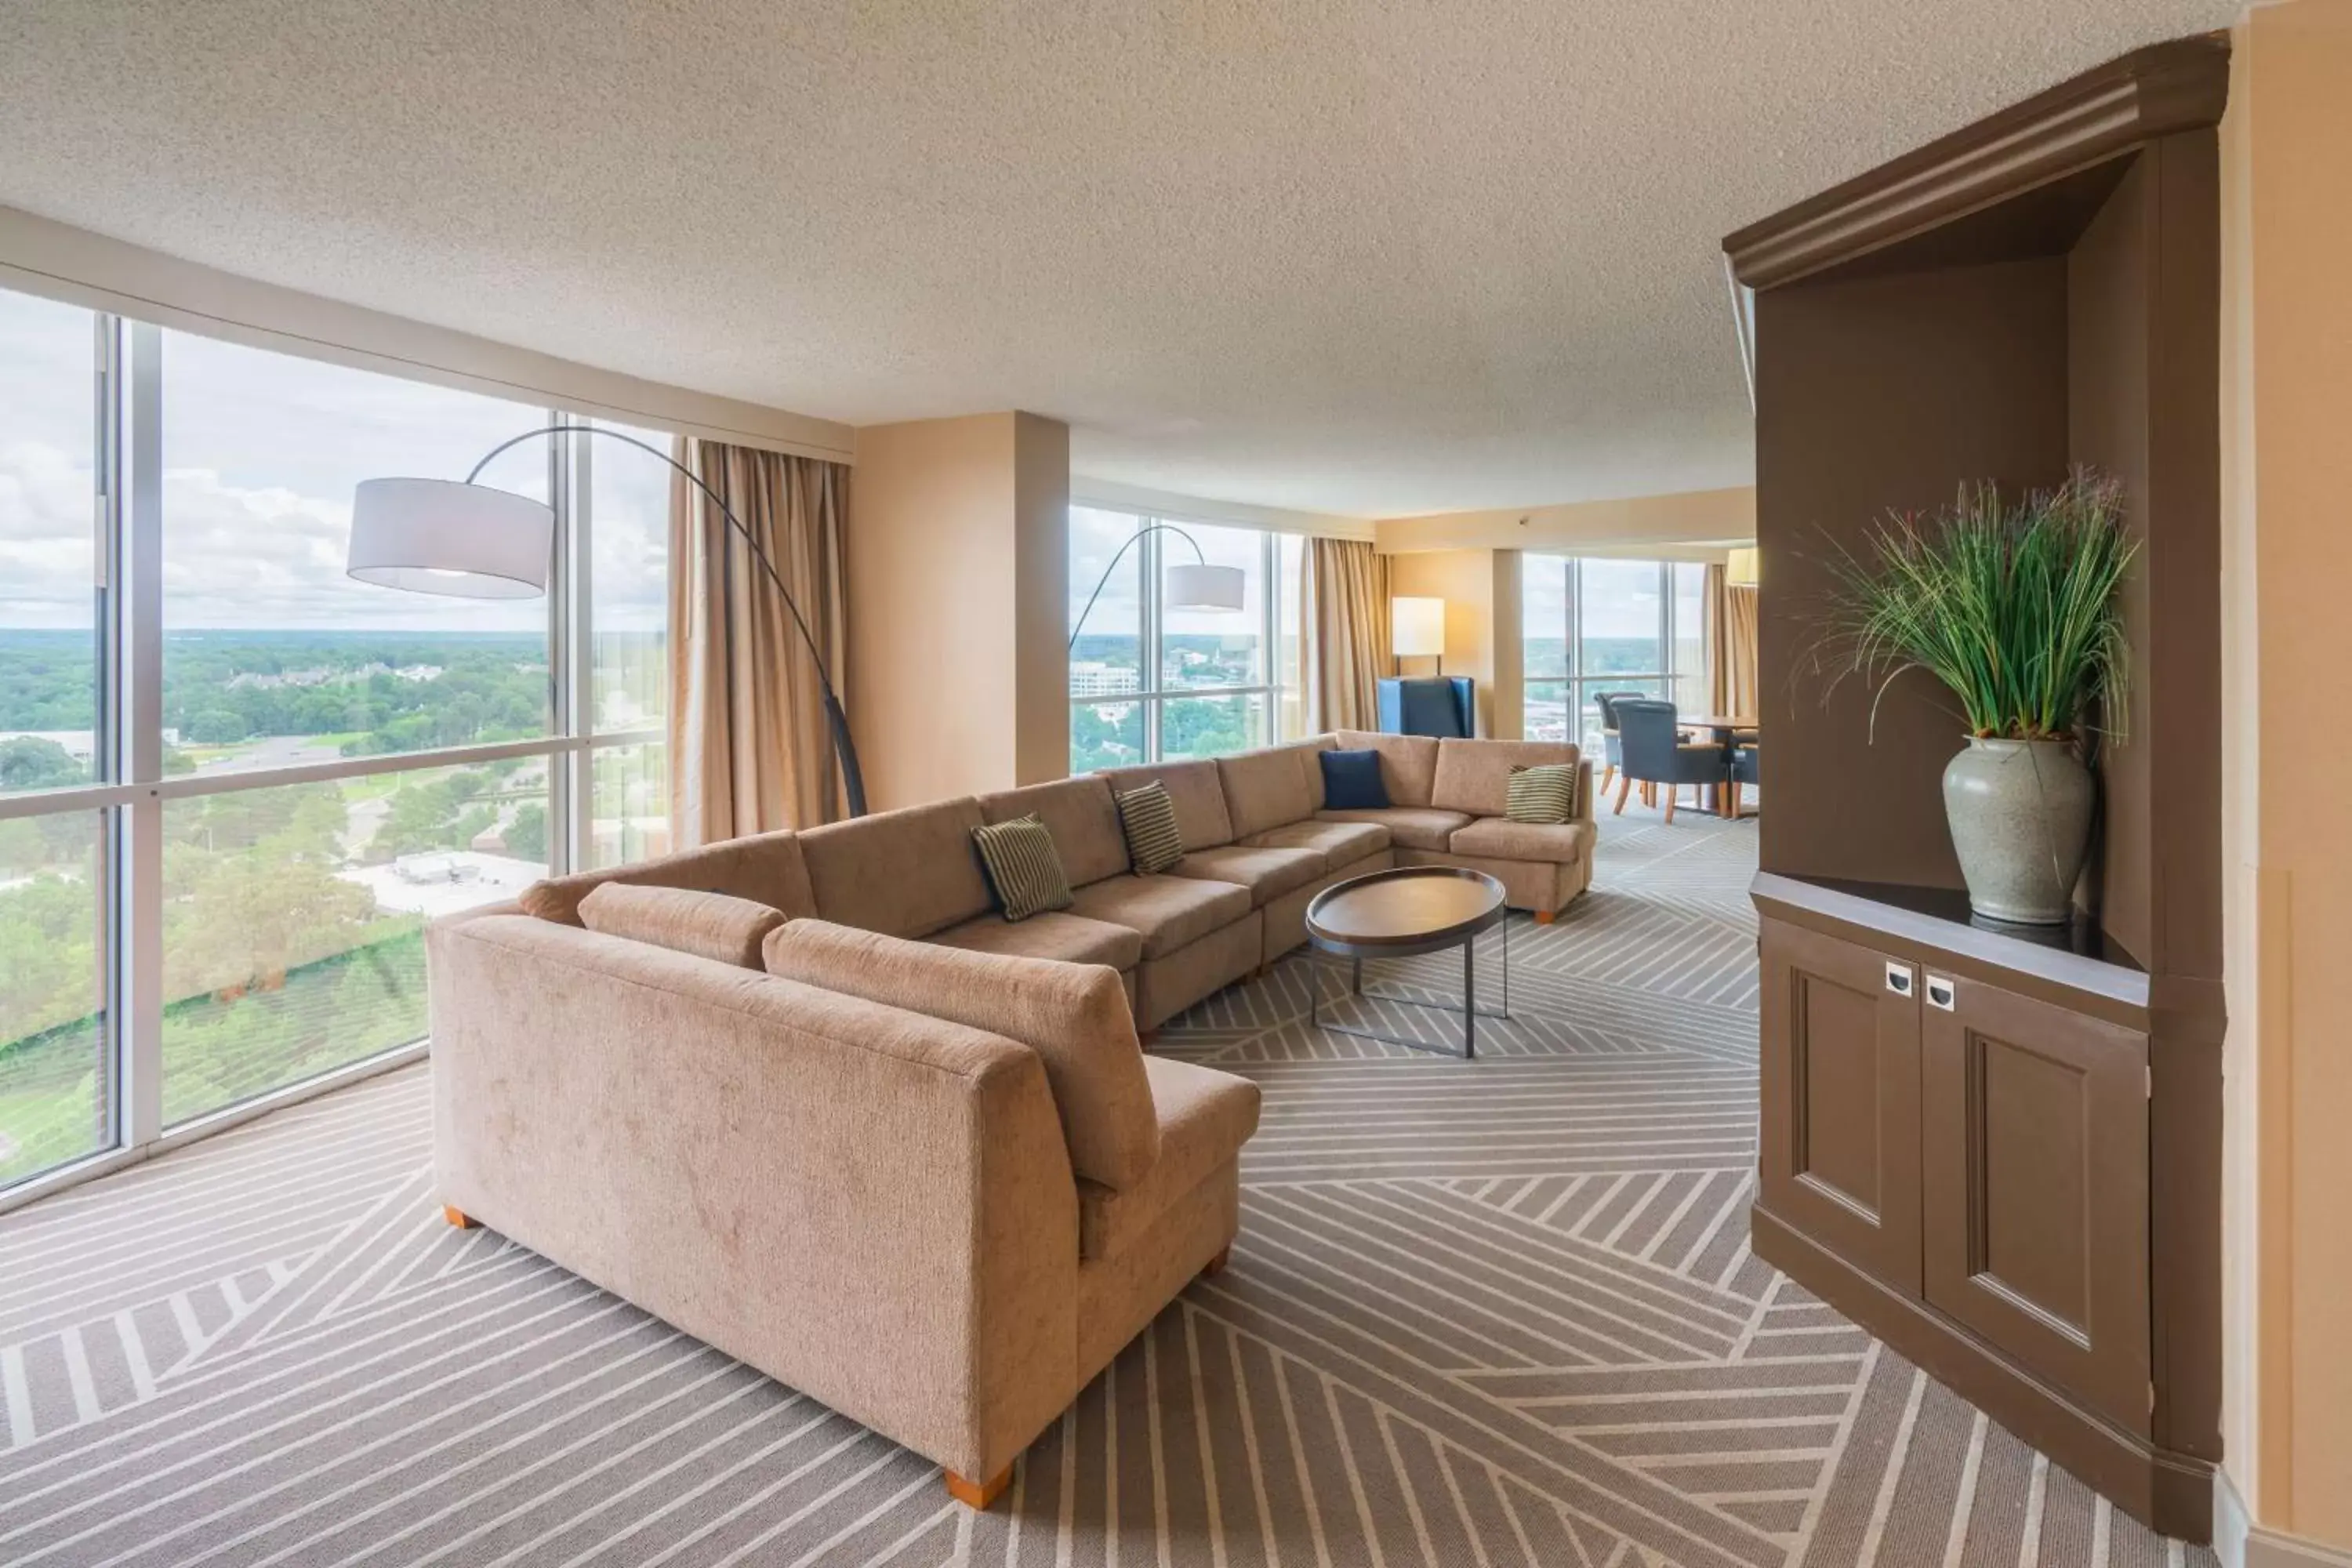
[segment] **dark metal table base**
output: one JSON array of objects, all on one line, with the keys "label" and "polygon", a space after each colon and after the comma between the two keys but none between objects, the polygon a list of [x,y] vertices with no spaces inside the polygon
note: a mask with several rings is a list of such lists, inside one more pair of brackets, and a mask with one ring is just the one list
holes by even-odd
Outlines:
[{"label": "dark metal table base", "polygon": [[[1463,1018],[1462,1059],[1475,1059],[1475,1019],[1482,1017],[1508,1020],[1508,918],[1499,923],[1501,952],[1501,1006],[1498,1010],[1476,1006],[1475,933],[1462,942],[1464,957],[1464,1002],[1460,1005],[1365,990],[1362,982],[1363,957],[1351,957],[1349,994],[1370,1000],[1460,1014]],[[1324,1023],[1320,1021],[1321,973],[1325,951],[1310,939],[1308,949],[1311,1026],[1335,1033],[1388,1043],[1442,1055],[1454,1055],[1434,1044],[1366,1028]]]}]

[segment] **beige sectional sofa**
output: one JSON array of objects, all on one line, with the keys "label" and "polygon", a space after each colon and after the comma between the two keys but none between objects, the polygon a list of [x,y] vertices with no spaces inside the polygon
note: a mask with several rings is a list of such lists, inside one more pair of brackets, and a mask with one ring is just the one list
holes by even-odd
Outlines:
[{"label": "beige sectional sofa", "polygon": [[[1245,1079],[1142,1055],[1139,1034],[1303,942],[1307,902],[1338,879],[1402,862],[1470,865],[1501,879],[1512,903],[1548,920],[1587,885],[1592,837],[1590,765],[1580,765],[1577,820],[1543,828],[1500,821],[1512,764],[1576,761],[1573,748],[1339,733],[1233,757],[1124,770],[728,842],[625,868],[543,880],[515,904],[437,921],[427,933],[439,1188],[455,1221],[485,1223],[670,1322],[942,1464],[958,1496],[984,1505],[1017,1455],[1190,1279],[1220,1265],[1238,1226],[1238,1154],[1258,1122],[1258,1090]],[[1072,908],[1011,924],[995,912],[971,838],[973,826],[1034,814],[1046,825],[1074,889]],[[1173,798],[1186,854],[1170,875],[1131,874],[1113,794],[1156,778]],[[1392,805],[1382,811],[1327,811],[1318,752],[1335,745],[1377,749]]]}]

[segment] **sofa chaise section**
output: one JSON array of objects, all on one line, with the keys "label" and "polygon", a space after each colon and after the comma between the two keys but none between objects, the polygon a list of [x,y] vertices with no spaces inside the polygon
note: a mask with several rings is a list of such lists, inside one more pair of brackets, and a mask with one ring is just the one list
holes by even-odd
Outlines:
[{"label": "sofa chaise section", "polygon": [[975,953],[799,919],[770,933],[764,973],[526,914],[456,916],[428,928],[438,1189],[457,1217],[486,1224],[572,1271],[946,1467],[956,1495],[984,1506],[1017,1456],[1185,1281],[1221,1264],[1238,1222],[1238,1150],[1256,1126],[1258,1090],[1246,1080],[1181,1064],[1144,1062],[1116,973],[1109,968]]},{"label": "sofa chaise section", "polygon": [[[1339,731],[1333,738],[1339,748],[1377,752],[1390,807],[1317,812],[1320,820],[1381,826],[1390,834],[1396,864],[1454,866],[1484,872],[1502,883],[1508,906],[1532,911],[1538,922],[1549,922],[1590,886],[1592,849],[1596,840],[1591,769],[1573,744],[1429,738]],[[1570,821],[1555,825],[1517,823],[1507,820],[1507,786],[1512,768],[1559,764],[1575,767],[1577,784]]]}]

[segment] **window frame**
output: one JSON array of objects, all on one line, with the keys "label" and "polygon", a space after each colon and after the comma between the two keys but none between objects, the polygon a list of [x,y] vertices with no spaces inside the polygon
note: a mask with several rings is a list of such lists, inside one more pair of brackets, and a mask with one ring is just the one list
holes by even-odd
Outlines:
[{"label": "window frame", "polygon": [[[1589,749],[1590,738],[1583,731],[1585,709],[1594,690],[1610,690],[1616,683],[1660,685],[1672,696],[1682,679],[1705,680],[1705,661],[1712,655],[1702,595],[1699,635],[1703,668],[1695,673],[1672,669],[1682,629],[1677,624],[1675,586],[1675,568],[1693,563],[1628,556],[1580,556],[1561,552],[1528,551],[1528,559],[1558,563],[1563,568],[1565,653],[1563,675],[1525,678],[1522,682],[1522,706],[1530,706],[1540,693],[1559,692],[1566,700],[1568,713],[1575,731],[1564,737],[1568,742]],[[1649,564],[1657,569],[1659,606],[1655,644],[1667,668],[1653,671],[1587,673],[1583,668],[1581,610],[1583,566],[1589,559]],[[1522,650],[1532,628],[1525,622],[1523,588]]]},{"label": "window frame", "polygon": [[[164,531],[163,489],[163,324],[96,310],[91,392],[99,410],[94,505],[100,573],[93,781],[87,784],[0,795],[0,821],[93,811],[102,814],[100,906],[109,1135],[93,1152],[0,1186],[0,1215],[49,1194],[427,1056],[430,1036],[165,1126],[163,1122],[163,815],[166,803],[283,786],[527,758],[547,759],[549,876],[592,864],[593,762],[601,751],[667,741],[667,722],[600,733],[594,724],[593,599],[590,437],[570,434],[594,421],[588,412],[519,403],[517,415],[559,429],[544,440],[556,533],[547,602],[550,701],[545,736],[217,773],[167,775],[163,770]],[[370,373],[434,387],[442,384],[370,366]],[[175,323],[169,331],[233,341]],[[275,344],[265,352],[296,359],[307,357]]]},{"label": "window frame", "polygon": [[[1136,705],[1142,715],[1143,754],[1133,766],[1162,763],[1162,709],[1167,702],[1238,697],[1262,699],[1265,713],[1263,746],[1278,745],[1296,738],[1283,734],[1283,700],[1295,688],[1282,679],[1280,606],[1283,594],[1296,591],[1297,584],[1284,581],[1280,531],[1074,499],[1073,507],[1130,518],[1139,620],[1139,688],[1135,691],[1068,697],[1073,720],[1080,708]],[[1259,620],[1261,680],[1255,683],[1214,687],[1171,687],[1165,684],[1164,547],[1170,536],[1165,531],[1141,532],[1156,527],[1182,529],[1207,528],[1255,535],[1259,556],[1256,569],[1264,584]]]}]

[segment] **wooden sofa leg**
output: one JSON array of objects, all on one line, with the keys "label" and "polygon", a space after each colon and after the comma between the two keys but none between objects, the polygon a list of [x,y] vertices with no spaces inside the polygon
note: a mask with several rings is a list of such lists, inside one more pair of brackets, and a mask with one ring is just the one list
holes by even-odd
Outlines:
[{"label": "wooden sofa leg", "polygon": [[1213,1278],[1224,1270],[1231,1259],[1231,1244],[1223,1248],[1204,1265],[1200,1273],[1202,1279]]},{"label": "wooden sofa leg", "polygon": [[445,1205],[442,1211],[445,1221],[453,1226],[462,1229],[479,1228],[480,1222],[467,1215],[454,1206]]},{"label": "wooden sofa leg", "polygon": [[955,1500],[975,1510],[985,1510],[1010,1487],[1013,1466],[1008,1463],[1000,1473],[985,1482],[974,1482],[950,1470],[943,1470],[947,1489]]},{"label": "wooden sofa leg", "polygon": [[1550,925],[1556,921],[1558,911],[1538,910],[1532,912],[1535,923],[1541,925]]}]

